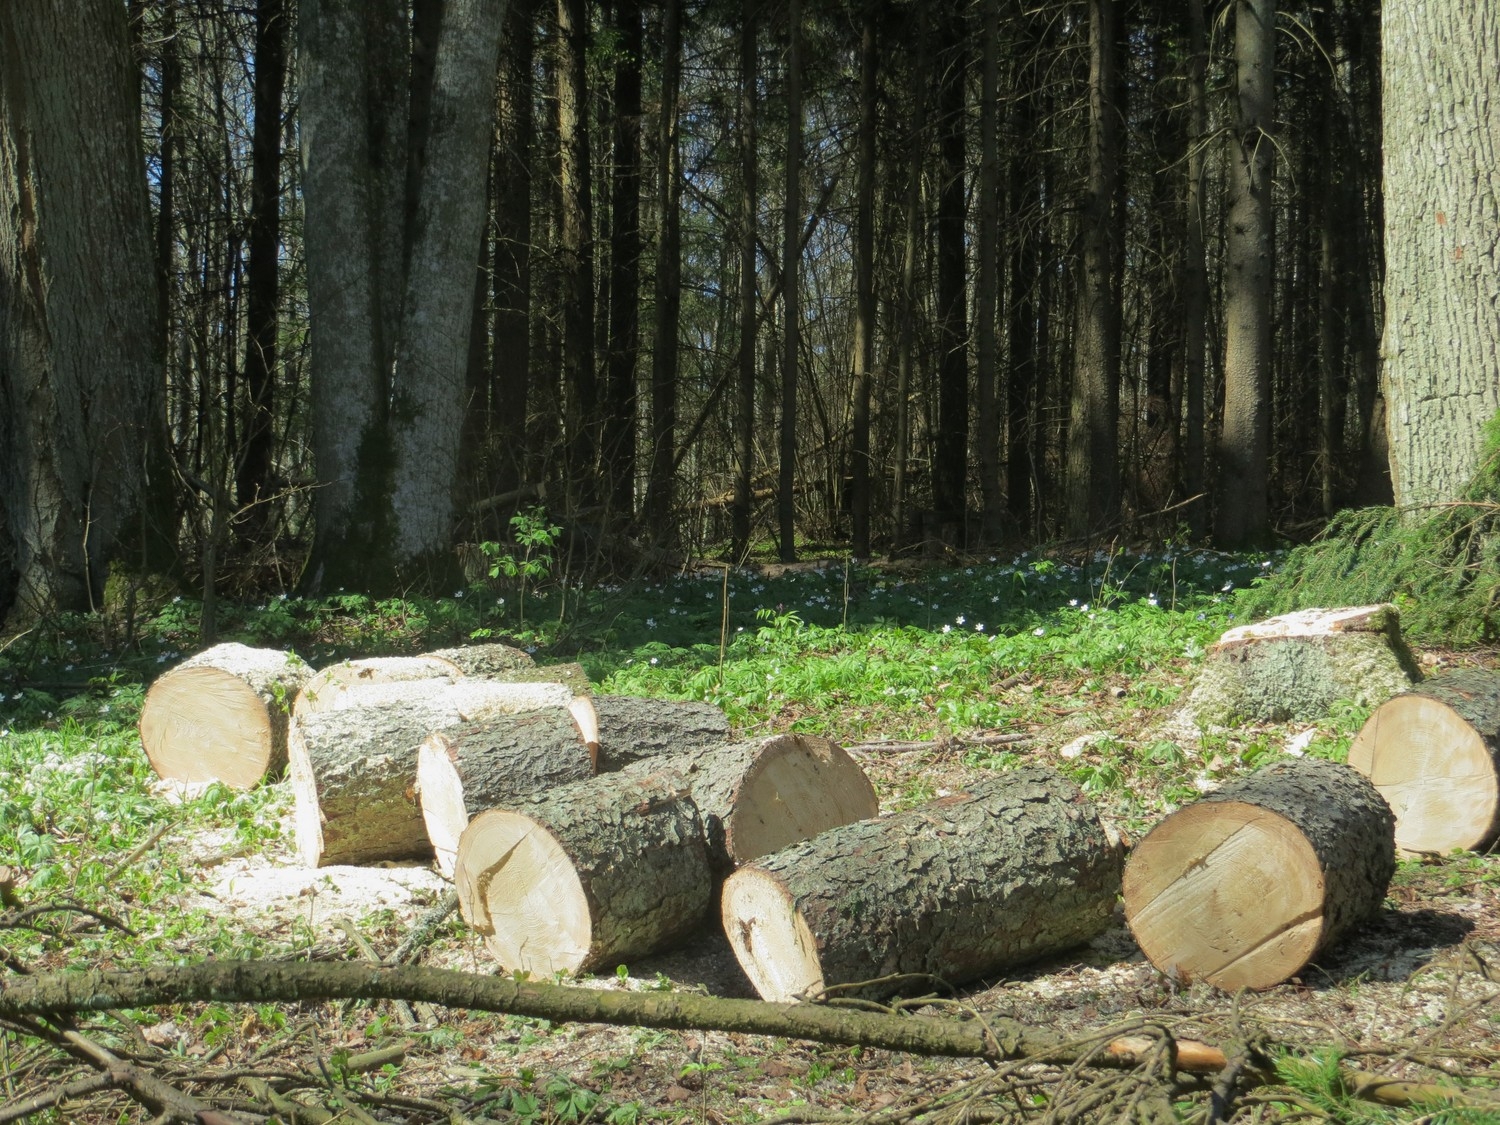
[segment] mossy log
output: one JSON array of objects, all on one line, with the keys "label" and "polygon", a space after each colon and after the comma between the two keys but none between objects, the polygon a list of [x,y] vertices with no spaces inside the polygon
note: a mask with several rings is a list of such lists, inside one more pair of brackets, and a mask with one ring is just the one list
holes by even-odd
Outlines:
[{"label": "mossy log", "polygon": [[1028,767],[985,779],[969,789],[893,816],[838,827],[743,866],[725,881],[721,898],[723,926],[742,967],[764,1000],[785,1001],[839,986],[869,982],[862,991],[877,992],[900,987],[895,975],[916,974],[925,992],[935,977],[953,985],[1086,942],[1108,926],[1120,885],[1121,853],[1078,788],[1050,770]]},{"label": "mossy log", "polygon": [[553,708],[528,713],[491,717],[483,722],[431,733],[418,748],[417,787],[426,832],[433,848],[439,873],[452,879],[458,843],[473,814],[510,801],[540,795],[558,786],[593,776],[593,757],[577,724],[570,713]]},{"label": "mossy log", "polygon": [[1478,668],[1453,671],[1430,678],[1416,690],[1390,699],[1372,714],[1351,746],[1347,763],[1369,778],[1391,807],[1396,819],[1395,842],[1405,852],[1446,854],[1456,849],[1481,849],[1500,834],[1500,672]]},{"label": "mossy log", "polygon": [[1326,716],[1335,701],[1346,700],[1372,707],[1409,688],[1421,676],[1399,630],[1399,614],[1393,605],[1379,605],[1339,609],[1310,609],[1229,630],[1209,648],[1181,716],[1201,726],[1227,725],[1237,721],[1309,721]]},{"label": "mossy log", "polygon": [[819,736],[782,734],[737,743],[711,746],[636,762],[626,772],[637,773],[669,768],[686,778],[703,822],[711,861],[720,873],[837,826],[877,816],[879,809],[877,794],[863,769],[839,745]]},{"label": "mossy log", "polygon": [[226,642],[185,661],[158,677],[146,694],[138,729],[149,762],[161,778],[191,782],[219,781],[236,788],[249,788],[286,766],[289,709],[301,686],[314,671],[292,653]]},{"label": "mossy log", "polygon": [[722,710],[705,702],[653,699],[616,695],[595,695],[593,701],[599,727],[598,771],[602,773],[618,771],[632,762],[661,755],[693,752],[722,746],[730,740],[730,726]]},{"label": "mossy log", "polygon": [[501,967],[546,976],[556,972],[575,973],[637,957],[665,948],[699,928],[710,907],[713,883],[701,823],[682,777],[666,773],[641,777],[613,774],[558,788],[546,796],[482,812],[473,818],[460,839],[454,877],[462,915],[482,936]]},{"label": "mossy log", "polygon": [[574,696],[561,684],[513,684],[476,680],[452,682],[420,681],[362,687],[346,693],[342,706],[296,718],[289,736],[290,774],[296,802],[295,822],[298,854],[308,867],[430,857],[431,846],[416,795],[418,750],[430,733],[455,729],[491,717],[549,708],[566,714]]},{"label": "mossy log", "polygon": [[351,689],[378,684],[399,683],[417,680],[444,679],[451,682],[466,675],[455,662],[433,655],[406,657],[377,657],[341,661],[321,669],[304,683],[293,706],[293,713],[298,716],[336,707],[343,696]]},{"label": "mossy log", "polygon": [[1321,951],[1380,909],[1394,868],[1394,817],[1369,780],[1347,766],[1315,759],[1287,759],[1232,784],[1170,815],[1136,846],[1126,866],[1123,888],[1126,919],[1143,952],[1159,970],[1183,982],[1205,981],[1225,990],[1269,988],[1298,973]]}]

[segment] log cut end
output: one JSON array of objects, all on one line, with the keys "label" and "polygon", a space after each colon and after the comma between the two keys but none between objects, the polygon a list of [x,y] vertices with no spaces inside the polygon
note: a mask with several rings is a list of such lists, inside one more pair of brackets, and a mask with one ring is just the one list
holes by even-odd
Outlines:
[{"label": "log cut end", "polygon": [[510,971],[521,970],[540,976],[578,971],[590,954],[593,938],[589,902],[571,858],[547,827],[521,813],[492,809],[473,818],[460,841],[454,880],[463,917],[479,932],[499,964]]},{"label": "log cut end", "polygon": [[740,785],[723,827],[728,854],[735,863],[744,863],[835,827],[876,816],[879,810],[878,797],[865,772],[842,748],[826,739],[802,735],[783,735],[768,740]]},{"label": "log cut end", "polygon": [[1227,991],[1271,987],[1299,971],[1317,951],[1324,935],[1324,879],[1318,857],[1302,831],[1282,816],[1253,804],[1224,801],[1192,804],[1163,822],[1135,848],[1123,877],[1127,920],[1139,946],[1155,966],[1182,982],[1205,981]]},{"label": "log cut end", "polygon": [[154,771],[164,779],[192,782],[219,781],[239,789],[255,786],[266,773],[280,766],[276,720],[253,686],[229,671],[203,666],[176,669],[156,681],[148,693],[142,709],[139,729],[143,746]]},{"label": "log cut end", "polygon": [[294,795],[294,829],[296,848],[300,860],[305,867],[314,868],[321,866],[324,849],[323,817],[314,768],[305,739],[297,722],[291,725],[288,740],[288,775]]},{"label": "log cut end", "polygon": [[1396,819],[1395,844],[1404,852],[1447,854],[1456,849],[1479,849],[1500,830],[1500,743],[1494,736],[1500,725],[1500,678],[1496,678],[1491,702],[1485,704],[1482,693],[1464,688],[1462,696],[1445,692],[1443,683],[1430,690],[1394,697],[1373,713],[1350,748],[1348,764],[1367,777],[1391,807]]},{"label": "log cut end", "polygon": [[756,867],[741,868],[725,880],[721,895],[721,911],[724,930],[738,961],[759,995],[768,1002],[787,1002],[816,995],[824,989],[824,977],[817,942],[782,881]]}]

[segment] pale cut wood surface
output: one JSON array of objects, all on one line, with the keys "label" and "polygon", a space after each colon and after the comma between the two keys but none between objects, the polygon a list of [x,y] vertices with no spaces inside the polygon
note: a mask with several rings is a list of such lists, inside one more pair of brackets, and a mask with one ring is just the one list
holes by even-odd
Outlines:
[{"label": "pale cut wood surface", "polygon": [[321,669],[306,681],[296,698],[292,713],[299,716],[317,711],[332,709],[347,691],[364,686],[433,679],[445,679],[451,682],[464,676],[463,671],[453,662],[436,656],[422,655],[410,657],[377,657],[342,661]]}]

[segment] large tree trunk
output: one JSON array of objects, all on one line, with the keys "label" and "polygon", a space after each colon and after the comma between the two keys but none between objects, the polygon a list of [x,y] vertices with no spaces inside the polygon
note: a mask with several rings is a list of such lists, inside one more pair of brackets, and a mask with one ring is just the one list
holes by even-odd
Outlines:
[{"label": "large tree trunk", "polygon": [[651,537],[665,545],[675,541],[675,435],[677,418],[681,256],[681,176],[678,113],[681,79],[681,0],[664,0],[662,18],[662,69],[659,117],[657,125],[657,208],[660,227],[656,250],[655,307],[651,378],[651,463],[645,509]]},{"label": "large tree trunk", "polygon": [[893,457],[892,507],[893,545],[900,549],[908,539],[909,495],[908,465],[911,440],[910,402],[915,360],[917,319],[920,302],[917,287],[924,210],[921,190],[926,151],[926,114],[927,58],[925,44],[925,6],[917,5],[911,17],[916,45],[911,67],[911,99],[910,137],[903,207],[903,245],[901,278]]},{"label": "large tree trunk", "polygon": [[100,607],[108,564],[141,500],[149,437],[157,435],[163,381],[147,194],[125,8],[103,0],[40,0],[0,5],[0,513],[0,580],[9,563],[12,579],[0,582],[0,615],[12,608],[22,617]]},{"label": "large tree trunk", "polygon": [[[726,881],[722,896],[723,925],[739,961],[763,999],[785,1001],[864,981],[867,991],[930,990],[935,976],[950,986],[1087,941],[1109,924],[1120,883],[1121,855],[1076,787],[1050,771],[1025,767],[898,815],[839,827],[741,868]],[[917,974],[919,980],[892,980],[897,975]]]},{"label": "large tree trunk", "polygon": [[1237,0],[1235,22],[1237,92],[1236,132],[1231,151],[1231,195],[1225,251],[1225,395],[1217,494],[1216,541],[1225,548],[1245,547],[1261,540],[1270,532],[1268,510],[1274,229],[1272,190],[1275,148],[1273,136],[1275,61],[1275,0]]},{"label": "large tree trunk", "polygon": [[1172,814],[1134,848],[1124,875],[1124,898],[1127,920],[1143,951],[1157,968],[1183,983],[1205,981],[1227,991],[1269,987],[1298,972],[1319,952],[1380,909],[1395,866],[1392,813],[1371,784],[1348,766],[1308,758],[1282,761]]},{"label": "large tree trunk", "polygon": [[742,13],[739,50],[740,62],[739,116],[738,127],[740,154],[740,300],[737,392],[734,419],[734,499],[732,509],[731,558],[738,563],[749,552],[754,478],[754,431],[756,367],[756,329],[758,321],[757,279],[757,154],[756,127],[758,75],[756,45],[759,0],[746,0]]},{"label": "large tree trunk", "polygon": [[1395,498],[1398,505],[1418,505],[1459,499],[1480,466],[1484,426],[1500,409],[1500,316],[1496,316],[1494,247],[1500,238],[1500,194],[1495,187],[1495,169],[1500,156],[1500,28],[1489,5],[1420,3],[1415,0],[1388,0],[1382,11],[1383,128],[1386,274],[1383,373]]},{"label": "large tree trunk", "polygon": [[802,114],[801,15],[799,0],[787,0],[788,40],[786,72],[787,147],[784,172],[785,192],[783,212],[783,342],[780,402],[777,513],[780,562],[793,562],[796,558],[795,528],[796,446],[798,418],[797,389],[800,360],[800,329],[802,314],[800,298]]},{"label": "large tree trunk", "polygon": [[1205,496],[1205,348],[1209,291],[1205,249],[1205,144],[1208,132],[1206,81],[1208,47],[1204,0],[1187,0],[1188,64],[1188,128],[1185,197],[1185,232],[1181,270],[1181,311],[1183,326],[1182,394],[1184,399],[1183,438],[1183,481],[1188,500],[1187,521],[1195,539],[1207,532],[1209,506]]},{"label": "large tree trunk", "polygon": [[872,488],[870,420],[875,360],[876,299],[874,278],[875,256],[875,201],[878,44],[875,0],[866,0],[861,18],[859,111],[854,260],[855,282],[854,338],[852,349],[853,385],[850,482],[851,554],[856,560],[870,557]]},{"label": "large tree trunk", "polygon": [[636,371],[639,348],[639,319],[641,242],[639,224],[641,173],[641,100],[643,28],[639,0],[618,0],[615,17],[619,36],[615,75],[613,132],[614,172],[612,183],[607,385],[608,406],[604,427],[604,456],[613,517],[623,525],[633,520],[635,503],[637,407]]},{"label": "large tree trunk", "polygon": [[960,543],[966,514],[969,455],[969,365],[968,358],[965,152],[967,131],[965,99],[971,29],[962,10],[954,8],[946,16],[946,54],[938,96],[941,127],[937,228],[939,374],[937,440],[933,455],[933,503],[940,537],[949,543]]},{"label": "large tree trunk", "polygon": [[1001,539],[1005,502],[1001,487],[1001,435],[997,314],[1002,253],[1000,247],[999,73],[1000,61],[999,28],[1002,18],[1000,0],[986,0],[980,11],[981,34],[980,157],[978,196],[977,268],[975,325],[977,382],[977,422],[976,429],[981,507],[978,541],[981,546],[996,546]]}]

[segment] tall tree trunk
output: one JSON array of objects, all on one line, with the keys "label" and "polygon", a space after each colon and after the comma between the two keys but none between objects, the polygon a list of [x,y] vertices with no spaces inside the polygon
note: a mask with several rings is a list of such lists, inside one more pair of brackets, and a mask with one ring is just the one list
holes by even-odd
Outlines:
[{"label": "tall tree trunk", "polygon": [[634,515],[637,415],[636,370],[639,350],[640,244],[639,224],[641,168],[641,78],[643,34],[639,0],[618,0],[615,15],[619,38],[615,71],[612,202],[610,303],[607,381],[609,405],[605,420],[605,459],[611,491],[612,516],[628,523]]},{"label": "tall tree trunk", "polygon": [[587,0],[557,0],[557,85],[559,168],[561,207],[558,254],[562,288],[562,352],[563,380],[568,400],[568,485],[574,502],[591,503],[595,497],[596,449],[595,434],[598,422],[598,399],[594,339],[594,259],[587,61]]},{"label": "tall tree trunk", "polygon": [[498,120],[496,224],[491,294],[495,312],[493,329],[494,381],[489,393],[495,422],[491,439],[495,446],[496,472],[492,485],[498,493],[516,488],[526,476],[527,422],[531,381],[531,336],[530,321],[532,294],[531,249],[532,143],[534,130],[533,79],[535,0],[513,0],[506,22],[498,83]]},{"label": "tall tree trunk", "polygon": [[1406,0],[1387,0],[1383,10],[1382,45],[1386,280],[1382,367],[1395,502],[1403,507],[1459,499],[1481,466],[1486,430],[1500,408],[1500,322],[1495,303],[1495,247],[1500,241],[1500,196],[1494,185],[1500,158],[1500,23],[1491,5],[1424,4]]},{"label": "tall tree trunk", "polygon": [[797,401],[801,312],[800,285],[801,231],[802,227],[801,170],[802,123],[800,6],[798,0],[787,0],[788,48],[786,65],[787,141],[783,235],[783,282],[784,322],[777,501],[779,552],[781,562],[792,562],[796,559],[795,526],[796,440],[798,416]]},{"label": "tall tree trunk", "polygon": [[965,95],[969,59],[968,38],[971,30],[960,8],[947,13],[946,54],[939,91],[941,181],[938,196],[937,232],[939,344],[938,434],[934,460],[934,508],[942,540],[961,544],[966,513],[966,488],[969,442],[969,367],[967,351],[967,284],[965,160],[966,130]]},{"label": "tall tree trunk", "polygon": [[147,192],[125,6],[107,0],[40,0],[0,5],[0,611],[18,620],[59,611],[82,611],[100,606],[108,564],[140,502],[149,435],[156,435],[163,378]]},{"label": "tall tree trunk", "polygon": [[664,0],[662,18],[662,71],[660,105],[657,127],[657,206],[660,228],[657,244],[655,287],[655,320],[652,359],[651,408],[652,444],[650,478],[646,502],[647,522],[653,536],[665,543],[675,541],[674,447],[677,413],[681,256],[680,220],[681,178],[678,109],[681,81],[681,22],[682,0]]},{"label": "tall tree trunk", "polygon": [[1118,83],[1118,12],[1115,0],[1090,0],[1089,177],[1081,218],[1082,274],[1080,278],[1069,429],[1067,533],[1081,537],[1110,524],[1119,514],[1118,436],[1120,341],[1119,261],[1116,203],[1123,181],[1120,116],[1115,94]]},{"label": "tall tree trunk", "polygon": [[744,6],[740,34],[739,126],[741,197],[740,222],[740,310],[737,400],[734,425],[735,483],[732,511],[732,561],[739,562],[748,554],[753,499],[757,300],[756,285],[757,223],[757,146],[756,142],[757,84],[756,45],[758,0],[748,0]]},{"label": "tall tree trunk", "polygon": [[1208,129],[1206,78],[1208,48],[1204,0],[1187,0],[1188,73],[1187,78],[1188,125],[1183,256],[1181,266],[1181,313],[1183,324],[1182,386],[1185,403],[1183,426],[1183,483],[1189,501],[1186,516],[1192,536],[1200,539],[1208,529],[1208,505],[1203,497],[1205,486],[1205,345],[1209,293],[1205,251],[1204,147]]},{"label": "tall tree trunk", "polygon": [[[284,0],[258,0],[256,7],[254,91],[254,131],[252,139],[252,191],[248,243],[246,334],[244,372],[249,408],[236,484],[237,503],[241,507],[269,498],[273,491],[274,416],[280,293],[279,289],[282,99],[286,67],[287,24]],[[252,509],[249,526],[262,534],[271,524],[269,504]]]},{"label": "tall tree trunk", "polygon": [[874,225],[876,161],[877,69],[879,62],[875,0],[866,0],[862,14],[860,48],[860,81],[855,230],[855,316],[853,348],[853,383],[850,504],[852,528],[851,553],[856,560],[870,558],[871,461],[870,454],[870,413],[875,352],[876,305],[874,281]]},{"label": "tall tree trunk", "polygon": [[999,222],[1000,196],[999,147],[999,27],[1001,20],[1001,0],[985,0],[980,12],[982,68],[980,103],[980,125],[979,220],[976,250],[978,270],[975,319],[977,382],[977,433],[981,511],[979,542],[987,547],[998,543],[1001,537],[1005,502],[1001,487],[1001,424],[998,391],[998,362],[997,315],[1001,256]]},{"label": "tall tree trunk", "polygon": [[1274,112],[1275,0],[1237,0],[1235,22],[1237,93],[1236,133],[1231,148],[1231,194],[1226,241],[1225,315],[1226,329],[1224,421],[1220,449],[1216,538],[1219,545],[1230,549],[1260,543],[1269,533],[1268,496],[1274,228],[1272,193],[1275,147],[1271,133]]},{"label": "tall tree trunk", "polygon": [[1020,141],[1009,154],[1007,191],[1011,225],[1009,273],[1006,467],[1007,503],[1012,523],[1022,531],[1034,529],[1035,436],[1035,411],[1041,388],[1037,331],[1039,275],[1038,248],[1042,225],[1040,179],[1034,153],[1040,120],[1035,61],[1037,42],[1026,26],[1026,14],[1021,12],[1015,22],[1023,31],[1017,42],[1017,58],[1034,69],[1018,70],[1020,88],[1013,102],[1012,135]]},{"label": "tall tree trunk", "polygon": [[893,546],[899,550],[908,541],[908,467],[911,429],[910,408],[912,394],[917,312],[918,308],[917,279],[923,218],[922,185],[926,151],[926,122],[927,68],[925,7],[917,5],[912,16],[915,51],[911,66],[911,97],[910,142],[903,214],[904,228],[899,321],[895,424],[893,498]]}]

